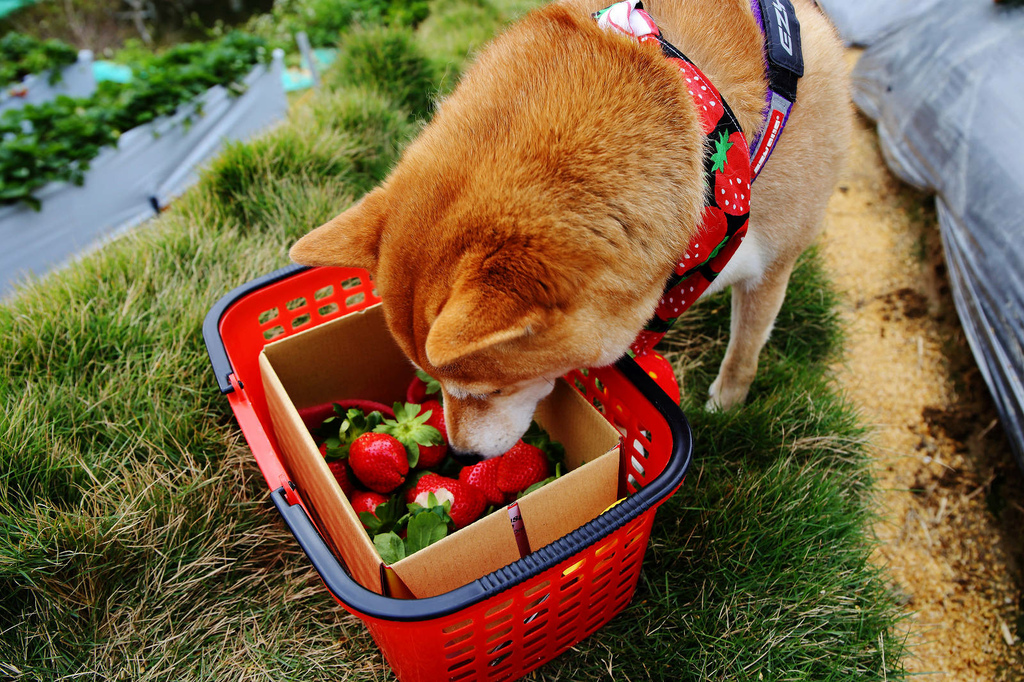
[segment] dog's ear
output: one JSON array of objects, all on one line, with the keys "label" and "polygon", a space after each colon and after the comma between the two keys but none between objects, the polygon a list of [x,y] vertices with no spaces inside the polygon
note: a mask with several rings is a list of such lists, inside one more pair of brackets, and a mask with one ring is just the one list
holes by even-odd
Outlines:
[{"label": "dog's ear", "polygon": [[373,272],[377,265],[379,245],[386,215],[386,196],[384,188],[377,188],[347,210],[330,221],[308,233],[292,246],[289,255],[293,261],[302,265],[359,267]]},{"label": "dog's ear", "polygon": [[553,298],[554,288],[549,272],[533,254],[507,246],[481,258],[472,254],[466,255],[459,263],[449,297],[430,327],[425,344],[426,357],[435,368],[447,366],[470,354],[540,332],[548,324],[552,310],[557,304]]},{"label": "dog's ear", "polygon": [[451,297],[445,305],[440,314],[431,326],[425,344],[426,357],[434,367],[445,367],[470,354],[535,333],[544,325],[545,311],[540,308],[522,310],[518,304],[501,296],[488,298],[478,291],[463,291]]}]

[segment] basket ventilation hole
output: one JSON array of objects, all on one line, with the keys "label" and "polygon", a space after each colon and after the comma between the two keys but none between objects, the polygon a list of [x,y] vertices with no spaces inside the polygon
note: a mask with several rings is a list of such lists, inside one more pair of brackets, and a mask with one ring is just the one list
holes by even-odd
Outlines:
[{"label": "basket ventilation hole", "polygon": [[275,338],[284,334],[285,332],[284,328],[280,324],[265,331],[264,332],[264,336],[265,340],[271,340]]},{"label": "basket ventilation hole", "polygon": [[364,302],[366,297],[365,293],[360,292],[350,296],[346,298],[345,303],[346,307],[350,308]]},{"label": "basket ventilation hole", "polygon": [[602,544],[596,548],[595,552],[595,556],[600,557],[614,549],[618,542],[617,538],[613,538],[608,541]]},{"label": "basket ventilation hole", "polygon": [[465,620],[454,624],[442,629],[442,633],[448,634],[452,633],[472,625],[473,622],[470,618]]},{"label": "basket ventilation hole", "polygon": [[[524,636],[528,636],[542,629],[547,625],[547,621],[542,621],[527,629]],[[527,624],[540,617],[548,613],[548,609],[546,607],[523,622]]]},{"label": "basket ventilation hole", "polygon": [[575,572],[584,566],[586,562],[586,559],[583,559],[570,566],[563,571],[562,576],[564,577],[570,574]]},{"label": "basket ventilation hole", "polygon": [[318,308],[318,314],[322,317],[326,317],[334,313],[338,312],[340,308],[337,303],[332,302],[327,305]]},{"label": "basket ventilation hole", "polygon": [[472,631],[467,631],[467,632],[451,639],[445,643],[444,647],[449,648],[453,646],[466,640],[472,636]]},{"label": "basket ventilation hole", "polygon": [[485,628],[489,631],[495,629],[511,620],[513,615],[511,611],[509,611],[501,615],[494,620],[486,624]]},{"label": "basket ventilation hole", "polygon": [[305,313],[295,318],[292,322],[292,328],[296,329],[304,325],[309,323],[312,319],[310,313]]},{"label": "basket ventilation hole", "polygon": [[[453,659],[461,656],[474,650],[474,645],[466,645],[454,651],[448,652],[444,655],[448,659]],[[448,669],[450,670],[454,670],[468,662],[474,659],[470,658],[465,661],[455,664]]]},{"label": "basket ventilation hole", "polygon": [[363,281],[358,277],[353,277],[345,280],[341,283],[341,288],[345,290],[351,289],[356,287],[360,285]]},{"label": "basket ventilation hole", "polygon": [[542,603],[548,599],[550,595],[546,594],[541,597],[528,603],[524,608],[524,611],[529,611],[535,607]]},{"label": "basket ventilation hole", "polygon": [[631,462],[634,470],[641,476],[645,476],[645,470],[642,464],[634,454],[631,458]]},{"label": "basket ventilation hole", "polygon": [[595,397],[592,400],[594,407],[603,414],[607,414],[607,411],[602,401]]},{"label": "basket ventilation hole", "polygon": [[[559,606],[566,604],[575,599],[576,599],[582,590],[582,586],[577,586],[576,588],[562,596],[559,602]],[[574,608],[571,606],[566,609],[559,612],[560,616],[569,608]],[[579,600],[576,600],[575,604],[579,605]]]},{"label": "basket ventilation hole", "polygon": [[530,597],[532,596],[541,590],[548,587],[551,584],[549,580],[546,580],[524,591],[524,597]]},{"label": "basket ventilation hole", "polygon": [[277,318],[279,314],[279,308],[275,307],[261,313],[258,317],[258,322],[261,326]]},{"label": "basket ventilation hole", "polygon": [[630,486],[631,486],[633,490],[638,490],[640,487],[637,481],[632,474],[628,474],[627,481]]},{"label": "basket ventilation hole", "polygon": [[488,618],[506,609],[511,606],[513,602],[509,599],[502,603],[495,606],[490,609],[485,613],[485,617]]},{"label": "basket ventilation hole", "polygon": [[594,382],[595,388],[600,392],[607,395],[607,390],[600,378],[595,377]]},{"label": "basket ventilation hole", "polygon": [[314,299],[319,301],[330,296],[334,293],[334,289],[333,285],[329,285],[318,290],[314,294]]},{"label": "basket ventilation hole", "polygon": [[[506,636],[512,631],[512,625],[508,625],[501,630],[490,635],[487,639],[488,644]],[[488,654],[493,653],[499,649],[509,645],[511,642],[507,640],[495,648],[488,651]]]},{"label": "basket ventilation hole", "polygon": [[286,302],[286,310],[292,311],[305,306],[307,303],[306,297],[299,297]]},{"label": "basket ventilation hole", "polygon": [[449,677],[449,682],[458,682],[469,678],[475,675],[475,670],[470,669]]},{"label": "basket ventilation hole", "polygon": [[[497,670],[491,671],[488,676],[489,682],[503,682],[512,678],[514,671],[511,670],[511,664],[509,664]],[[506,654],[501,660],[508,657],[511,654]],[[495,665],[501,661],[495,661]]]}]

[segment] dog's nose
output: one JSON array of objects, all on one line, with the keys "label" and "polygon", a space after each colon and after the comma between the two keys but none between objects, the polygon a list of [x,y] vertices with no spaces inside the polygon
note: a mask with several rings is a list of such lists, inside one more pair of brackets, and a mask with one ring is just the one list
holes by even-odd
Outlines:
[{"label": "dog's nose", "polygon": [[453,447],[449,443],[448,453],[457,461],[461,464],[466,466],[475,464],[481,461],[483,461],[484,457],[478,453],[458,450]]}]

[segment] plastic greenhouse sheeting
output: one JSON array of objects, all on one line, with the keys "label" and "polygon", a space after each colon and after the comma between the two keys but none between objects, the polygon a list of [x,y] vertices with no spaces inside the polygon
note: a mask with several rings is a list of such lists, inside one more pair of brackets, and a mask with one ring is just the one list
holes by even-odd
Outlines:
[{"label": "plastic greenhouse sheeting", "polygon": [[42,202],[39,212],[24,204],[0,207],[0,298],[11,291],[17,281],[30,274],[40,275],[152,216],[195,181],[201,164],[216,154],[227,141],[247,138],[286,116],[288,103],[282,84],[283,53],[275,50],[273,64],[256,66],[245,79],[246,92],[233,98],[224,87],[216,86],[176,113],[122,133],[116,148],[104,149],[91,163],[82,186],[59,182],[50,183],[34,194]]},{"label": "plastic greenhouse sheeting", "polygon": [[906,182],[936,193],[938,219],[956,308],[973,352],[998,409],[1019,464],[1024,468],[1024,7],[996,5],[990,0],[942,0],[930,11],[878,38],[862,55],[853,72],[854,102],[877,122],[882,151],[890,168]]},{"label": "plastic greenhouse sheeting", "polygon": [[940,3],[940,0],[816,0],[817,4],[824,10],[843,38],[848,44],[861,45],[870,45],[883,35],[927,12]]}]

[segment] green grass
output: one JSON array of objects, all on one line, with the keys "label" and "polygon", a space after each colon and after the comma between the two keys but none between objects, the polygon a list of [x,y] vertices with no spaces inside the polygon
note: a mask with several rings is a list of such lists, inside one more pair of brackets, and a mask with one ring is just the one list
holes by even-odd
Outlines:
[{"label": "green grass", "polygon": [[[393,679],[363,626],[334,603],[268,501],[266,488],[210,370],[200,331],[204,314],[219,297],[238,284],[286,264],[289,244],[379,182],[419,125],[415,114],[396,105],[406,90],[423,92],[422,72],[414,70],[409,82],[382,84],[331,76],[332,89],[318,94],[284,125],[253,143],[231,146],[165,216],[47,279],[28,285],[0,307],[0,642],[0,677],[29,680],[224,680]],[[705,413],[701,403],[725,348],[729,299],[721,296],[697,305],[665,345],[684,379],[697,457],[683,489],[659,510],[636,598],[610,625],[532,675],[532,679],[884,680],[901,677],[903,646],[895,631],[898,614],[884,576],[868,563],[871,484],[863,450],[864,430],[828,375],[841,343],[834,298],[814,252],[802,260],[746,407],[721,414]],[[457,20],[440,32],[430,23],[461,14],[491,17],[490,31],[524,4],[494,7],[472,2],[441,5],[414,36],[439,92],[481,33],[479,21],[454,38]],[[369,28],[361,36],[406,42],[410,34]]]}]

